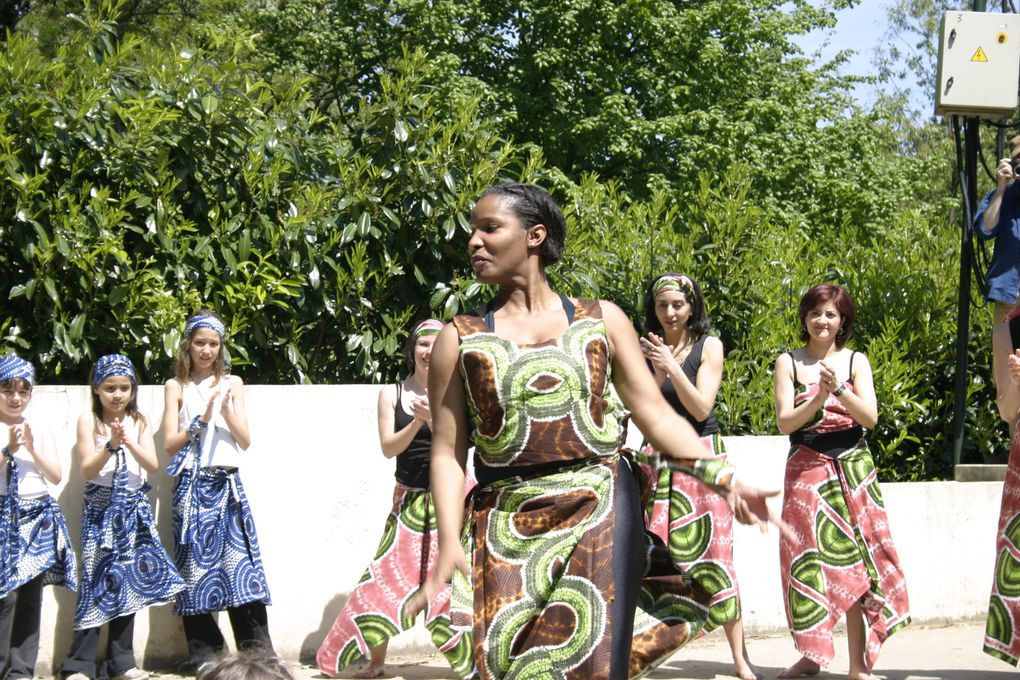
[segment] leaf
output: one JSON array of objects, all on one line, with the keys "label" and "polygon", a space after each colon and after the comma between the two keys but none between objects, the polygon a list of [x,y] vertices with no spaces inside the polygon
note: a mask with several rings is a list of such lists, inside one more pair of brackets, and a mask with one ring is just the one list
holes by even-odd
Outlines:
[{"label": "leaf", "polygon": [[402,143],[407,141],[409,134],[404,121],[397,119],[394,124],[393,133],[396,140]]},{"label": "leaf", "polygon": [[357,225],[358,233],[363,236],[368,235],[371,224],[371,218],[368,212],[362,212],[358,219]]},{"label": "leaf", "polygon": [[215,95],[209,94],[202,98],[201,102],[203,111],[208,115],[213,113],[219,109],[219,100]]},{"label": "leaf", "polygon": [[78,314],[73,318],[69,328],[70,339],[76,342],[82,339],[82,333],[86,319],[86,314]]},{"label": "leaf", "polygon": [[112,287],[109,294],[109,305],[112,307],[116,307],[120,305],[128,294],[130,289],[127,284],[119,284]]}]

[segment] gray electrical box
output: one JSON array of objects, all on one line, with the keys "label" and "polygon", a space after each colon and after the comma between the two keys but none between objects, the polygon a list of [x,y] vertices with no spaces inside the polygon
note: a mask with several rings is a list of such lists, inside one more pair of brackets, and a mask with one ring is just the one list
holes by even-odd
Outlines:
[{"label": "gray electrical box", "polygon": [[940,23],[940,39],[938,55],[937,90],[935,94],[936,115],[957,114],[990,118],[1003,118],[1011,116],[1017,106],[1020,77],[1020,15],[984,12],[951,11],[944,14]]}]

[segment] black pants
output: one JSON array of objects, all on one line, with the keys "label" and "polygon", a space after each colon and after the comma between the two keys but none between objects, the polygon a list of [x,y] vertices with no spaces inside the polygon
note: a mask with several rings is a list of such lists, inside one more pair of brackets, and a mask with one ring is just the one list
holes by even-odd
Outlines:
[{"label": "black pants", "polygon": [[75,630],[69,653],[62,666],[61,673],[65,676],[75,673],[81,673],[93,678],[111,678],[122,674],[136,666],[133,649],[133,631],[135,613],[113,619],[106,624],[108,628],[108,637],[105,660],[101,667],[96,662],[102,625],[81,630]]},{"label": "black pants", "polygon": [[3,678],[17,679],[34,677],[34,671],[39,649],[39,637],[43,584],[43,574],[35,578],[10,593],[0,601],[0,666],[3,670]]},{"label": "black pants", "polygon": [[643,512],[640,505],[640,487],[628,460],[621,457],[614,501],[613,555],[613,571],[615,590],[615,598],[611,605],[611,649],[609,677],[613,680],[627,680],[630,654],[633,638],[633,627],[642,578],[646,568]]},{"label": "black pants", "polygon": [[[228,615],[238,650],[261,649],[271,654],[275,654],[269,633],[266,607],[263,602],[250,603],[226,610]],[[223,652],[225,648],[225,641],[211,613],[183,616],[183,625],[190,656],[189,665],[199,665]]]}]

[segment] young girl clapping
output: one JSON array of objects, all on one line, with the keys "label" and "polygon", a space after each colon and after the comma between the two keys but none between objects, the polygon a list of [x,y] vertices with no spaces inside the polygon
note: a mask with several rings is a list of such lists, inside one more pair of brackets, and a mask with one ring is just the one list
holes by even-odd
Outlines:
[{"label": "young girl clapping", "polygon": [[[149,675],[136,667],[133,649],[134,613],[148,606],[171,601],[185,586],[158,537],[152,510],[146,494],[149,488],[143,476],[157,467],[152,424],[137,406],[137,377],[132,362],[122,354],[101,356],[90,373],[92,409],[78,418],[76,453],[86,486],[83,506],[81,547],[82,583],[75,615],[75,629],[71,649],[61,669],[67,680],[106,677],[116,680],[143,680]],[[104,672],[97,673],[96,658],[103,624],[109,625]]]},{"label": "young girl clapping", "polygon": [[205,309],[188,318],[175,365],[175,376],[165,383],[164,444],[174,459],[167,471],[178,477],[174,488],[174,534],[176,546],[176,563],[188,587],[179,595],[175,612],[182,616],[190,657],[188,666],[198,669],[224,651],[226,644],[212,613],[226,609],[239,651],[255,649],[274,655],[268,627],[266,605],[271,602],[252,515],[239,474],[243,451],[249,447],[250,441],[243,382],[239,377],[228,374],[224,345],[225,326],[218,316]]},{"label": "young girl clapping", "polygon": [[0,470],[0,660],[7,660],[0,672],[3,677],[18,680],[34,677],[38,651],[43,585],[62,585],[73,591],[77,588],[75,560],[65,520],[56,500],[50,495],[49,486],[61,482],[62,472],[51,431],[38,421],[25,415],[32,398],[35,373],[32,364],[14,355],[0,357],[0,462],[5,469]]}]

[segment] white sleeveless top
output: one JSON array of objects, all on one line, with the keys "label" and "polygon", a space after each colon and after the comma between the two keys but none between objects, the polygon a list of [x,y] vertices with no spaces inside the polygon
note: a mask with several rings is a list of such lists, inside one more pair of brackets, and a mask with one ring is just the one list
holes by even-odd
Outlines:
[{"label": "white sleeveless top", "polygon": [[[18,466],[18,493],[21,498],[39,498],[49,494],[48,484],[42,474],[37,467],[31,454],[24,446],[20,446],[12,455]],[[6,495],[8,487],[6,465],[0,465],[0,495]],[[35,442],[39,445],[44,435],[39,425],[31,420],[27,419],[31,426]],[[9,426],[0,422],[0,441],[5,447],[10,438]]]},{"label": "white sleeveless top", "polygon": [[[128,491],[135,491],[140,490],[145,481],[144,472],[140,464],[124,445],[124,453],[128,476]],[[108,459],[97,475],[88,481],[93,484],[104,487],[112,487],[116,465],[116,456],[108,454]],[[127,416],[123,422],[125,429],[131,439],[137,441],[140,427],[131,416]],[[105,447],[111,436],[110,429],[106,427],[106,434],[101,434],[97,428],[95,432],[95,445],[97,450],[101,447]]]},{"label": "white sleeveless top", "polygon": [[[217,405],[214,418],[200,434],[200,454],[199,463],[201,467],[224,467],[235,468],[240,467],[241,461],[240,449],[234,439],[222,414]],[[208,396],[203,396],[195,382],[182,386],[182,405],[179,415],[179,429],[186,430],[194,418],[203,416],[208,404]],[[230,380],[225,375],[222,380]]]}]

